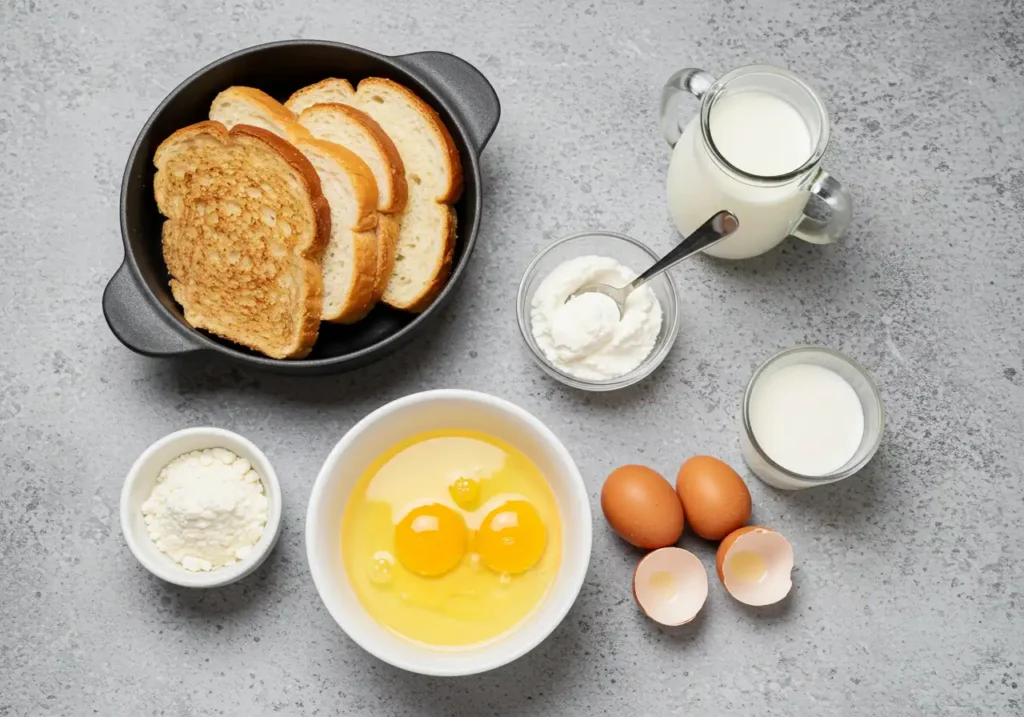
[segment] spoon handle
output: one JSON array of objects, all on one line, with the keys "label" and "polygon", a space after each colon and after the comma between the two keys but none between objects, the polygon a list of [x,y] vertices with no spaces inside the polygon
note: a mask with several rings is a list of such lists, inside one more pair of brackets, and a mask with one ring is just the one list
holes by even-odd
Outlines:
[{"label": "spoon handle", "polygon": [[739,221],[731,212],[723,210],[715,214],[674,248],[647,270],[637,277],[629,286],[630,291],[634,290],[653,278],[695,254],[715,244],[735,232],[739,225]]}]

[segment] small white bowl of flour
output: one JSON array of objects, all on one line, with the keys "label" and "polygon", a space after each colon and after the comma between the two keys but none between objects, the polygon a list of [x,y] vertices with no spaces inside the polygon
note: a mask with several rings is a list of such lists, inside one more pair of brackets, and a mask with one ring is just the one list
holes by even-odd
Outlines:
[{"label": "small white bowl of flour", "polygon": [[641,243],[621,234],[594,231],[573,235],[552,243],[539,254],[526,271],[518,294],[518,318],[523,337],[534,358],[548,374],[569,386],[592,391],[608,391],[631,385],[652,373],[668,354],[678,333],[679,312],[676,290],[666,272],[630,294],[622,317],[612,299],[598,294],[573,295],[583,285],[594,283],[623,287],[658,259],[658,255]]},{"label": "small white bowl of flour", "polygon": [[273,549],[281,529],[281,491],[276,474],[265,454],[244,437],[223,429],[205,427],[180,430],[152,444],[132,465],[122,489],[120,510],[122,530],[129,548],[144,567],[159,578],[184,587],[218,587],[240,580],[258,568]]}]

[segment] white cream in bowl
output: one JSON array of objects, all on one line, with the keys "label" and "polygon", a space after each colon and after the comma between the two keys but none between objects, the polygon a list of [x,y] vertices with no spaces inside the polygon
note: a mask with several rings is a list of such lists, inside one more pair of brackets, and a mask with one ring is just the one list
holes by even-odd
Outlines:
[{"label": "white cream in bowl", "polygon": [[586,380],[601,381],[619,378],[639,366],[654,349],[662,327],[662,308],[651,286],[643,286],[629,294],[622,317],[611,297],[596,293],[572,294],[587,284],[598,283],[616,287],[626,286],[638,274],[611,257],[588,255],[567,260],[556,267],[541,281],[531,301],[531,331],[538,346],[554,367],[569,375]]}]

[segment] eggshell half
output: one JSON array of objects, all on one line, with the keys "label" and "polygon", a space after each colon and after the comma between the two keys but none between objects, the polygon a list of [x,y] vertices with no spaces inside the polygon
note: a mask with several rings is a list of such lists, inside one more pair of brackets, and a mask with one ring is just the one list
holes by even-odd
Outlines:
[{"label": "eggshell half", "polygon": [[708,593],[707,573],[699,559],[688,551],[673,546],[652,551],[640,561],[634,573],[633,586],[634,596],[640,608],[649,618],[668,626],[678,626],[692,621],[703,607]]},{"label": "eggshell half", "polygon": [[763,606],[777,603],[788,595],[792,587],[791,575],[794,565],[794,555],[792,547],[783,536],[768,528],[757,526],[748,526],[734,531],[722,541],[717,552],[716,565],[719,578],[727,592],[742,603],[753,606]]}]

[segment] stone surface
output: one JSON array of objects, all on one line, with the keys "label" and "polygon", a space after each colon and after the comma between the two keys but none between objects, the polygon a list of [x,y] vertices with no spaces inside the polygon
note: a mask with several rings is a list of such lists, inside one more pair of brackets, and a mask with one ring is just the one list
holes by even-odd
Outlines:
[{"label": "stone surface", "polygon": [[[802,3],[683,0],[679,2],[411,2],[218,3],[7,0],[0,8],[0,265],[0,715],[482,714],[893,715],[1019,715],[1024,713],[1023,549],[1024,401],[1024,6],[1014,0]],[[409,392],[438,387],[478,388],[512,399],[537,414],[562,437],[580,464],[595,502],[605,473],[625,462],[644,462],[670,475],[693,452],[714,454],[741,468],[737,434],[739,395],[753,367],[778,349],[800,342],[822,343],[852,354],[875,373],[889,410],[885,443],[871,466],[855,480],[798,494],[774,492],[748,475],[757,521],[786,533],[798,555],[794,594],[779,608],[749,611],[727,597],[715,580],[701,619],[680,631],[661,630],[640,616],[630,597],[630,574],[638,555],[611,534],[597,513],[592,565],[580,598],[558,631],[532,654],[492,674],[446,681],[404,674],[369,657],[340,632],[317,598],[303,555],[303,510],[316,470],[337,439],[367,411]],[[312,381],[278,378],[223,365],[153,361],[131,354],[109,333],[99,309],[101,290],[122,259],[116,206],[124,161],[139,129],[161,98],[186,76],[220,55],[260,42],[300,36],[341,40],[387,53],[446,49],[476,64],[498,88],[505,114],[482,160],[487,192],[480,245],[461,291],[432,334],[404,352],[358,373]],[[589,226],[624,231],[665,252],[675,240],[663,198],[668,152],[655,129],[657,91],[670,72],[690,64],[718,72],[756,60],[787,66],[810,79],[827,98],[835,127],[826,165],[855,193],[857,216],[845,242],[829,249],[789,243],[767,256],[740,264],[697,260],[674,274],[683,296],[683,328],[673,354],[649,381],[611,396],[576,393],[548,379],[531,363],[519,338],[513,306],[519,276],[534,253],[555,237]],[[117,496],[129,464],[151,442],[176,428],[221,425],[254,439],[276,464],[287,498],[283,537],[265,568],[239,585],[207,592],[176,590],[138,566],[120,536]],[[687,535],[682,542],[713,567],[713,547]]]}]

